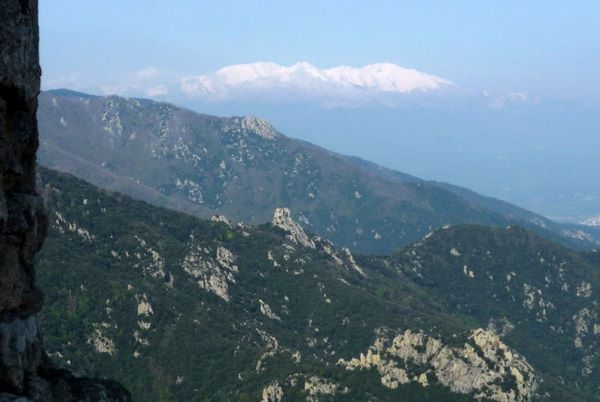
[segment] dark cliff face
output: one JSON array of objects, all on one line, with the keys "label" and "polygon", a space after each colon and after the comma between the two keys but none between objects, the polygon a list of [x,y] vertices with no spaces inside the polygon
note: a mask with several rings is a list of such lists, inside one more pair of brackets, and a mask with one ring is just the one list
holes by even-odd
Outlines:
[{"label": "dark cliff face", "polygon": [[0,60],[1,64],[0,77],[0,172],[1,176],[0,199],[0,236],[1,241],[0,268],[2,275],[0,279],[0,291],[3,296],[0,300],[0,310],[3,316],[22,316],[37,312],[41,305],[41,293],[35,289],[33,282],[32,257],[39,249],[44,236],[45,220],[42,212],[41,203],[35,192],[35,153],[37,149],[37,125],[35,116],[39,86],[40,69],[37,54],[38,36],[34,2],[13,1],[3,5],[1,13],[0,40]]},{"label": "dark cliff face", "polygon": [[36,114],[41,74],[38,49],[39,35],[37,21],[37,0],[4,0],[0,9],[0,401],[17,399],[50,401],[59,400],[130,400],[128,393],[117,384],[107,381],[98,381],[74,378],[67,372],[54,369],[44,353],[35,315],[40,311],[43,301],[42,292],[36,287],[33,259],[43,242],[46,232],[47,222],[41,198],[36,190],[36,175],[35,166],[38,137]]},{"label": "dark cliff face", "polygon": [[0,195],[0,372],[0,386],[6,391],[22,393],[29,386],[27,375],[41,365],[42,351],[34,314],[41,310],[42,294],[35,286],[32,260],[42,243],[46,226],[41,201],[35,191],[35,153],[37,149],[37,125],[35,116],[39,86],[40,71],[38,52],[37,5],[34,1],[4,1],[0,16]]}]

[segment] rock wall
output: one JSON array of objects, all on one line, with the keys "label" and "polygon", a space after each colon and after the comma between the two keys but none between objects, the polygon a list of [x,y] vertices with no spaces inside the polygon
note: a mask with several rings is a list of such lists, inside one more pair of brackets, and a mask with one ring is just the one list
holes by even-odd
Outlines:
[{"label": "rock wall", "polygon": [[33,260],[36,253],[41,247],[46,233],[47,223],[41,199],[36,190],[36,173],[35,168],[38,137],[36,114],[41,72],[39,64],[37,10],[37,0],[3,0],[0,9],[0,401],[26,400],[43,401],[83,400],[126,401],[131,400],[128,392],[114,382],[75,378],[66,371],[55,369],[44,353],[41,337],[38,331],[36,316],[43,304],[43,293],[36,287]]}]

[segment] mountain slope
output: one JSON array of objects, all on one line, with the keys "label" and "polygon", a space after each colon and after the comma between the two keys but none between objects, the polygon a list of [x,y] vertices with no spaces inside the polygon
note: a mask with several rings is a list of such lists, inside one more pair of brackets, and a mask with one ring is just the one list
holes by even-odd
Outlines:
[{"label": "mountain slope", "polygon": [[62,90],[42,93],[40,97],[39,120],[41,136],[40,161],[44,165],[74,174],[99,186],[123,192],[154,204],[205,217],[219,213],[238,221],[261,223],[269,220],[275,207],[284,205],[292,209],[306,228],[343,246],[365,253],[386,253],[417,240],[434,228],[447,224],[474,223],[504,226],[516,222],[575,247],[591,247],[597,240],[585,231],[564,231],[563,227],[533,213],[519,209],[519,215],[491,203],[483,203],[476,198],[356,159],[332,153],[313,145],[286,137],[272,128],[268,122],[252,117],[222,118],[204,115],[170,105],[147,100],[92,96]]},{"label": "mountain slope", "polygon": [[491,328],[528,357],[529,361],[543,371],[555,374],[571,385],[600,399],[600,320],[599,307],[600,266],[595,252],[589,255],[581,254],[539,237],[519,227],[497,229],[474,226],[460,226],[438,231],[402,251],[399,255],[382,260],[386,266],[393,266],[423,287],[430,290],[436,302],[441,303],[450,314],[465,314],[476,319],[478,325]]},{"label": "mountain slope", "polygon": [[[231,227],[224,223],[204,221],[104,192],[71,177],[44,171],[52,225],[47,243],[39,261],[41,282],[49,289],[47,308],[41,318],[54,357],[68,366],[70,361],[89,362],[71,368],[86,373],[94,367],[99,375],[113,374],[128,385],[138,400],[245,400],[257,400],[263,388],[276,381],[284,388],[286,395],[303,395],[304,382],[315,376],[342,381],[346,372],[335,368],[338,358],[357,354],[372,341],[374,329],[384,324],[405,328],[419,326],[425,329],[433,326],[432,308],[418,301],[397,305],[382,302],[360,286],[363,276],[350,267],[349,256],[340,253],[338,266],[332,256],[285,240],[283,232],[267,228]],[[431,387],[432,400],[443,400],[450,394],[442,387]],[[413,400],[423,393],[408,384],[400,393]],[[376,383],[351,392],[387,393]],[[466,331],[464,327],[448,322],[446,331]],[[454,394],[455,400],[470,400]],[[63,342],[67,333],[71,343]]]},{"label": "mountain slope", "polygon": [[[257,226],[231,225],[219,217],[210,222],[152,206],[122,195],[101,190],[71,176],[42,169],[51,224],[48,239],[38,261],[40,284],[50,291],[40,320],[52,358],[77,372],[119,378],[138,400],[283,400],[424,401],[501,400],[516,401],[541,400],[595,400],[559,382],[562,372],[549,373],[530,363],[536,358],[513,346],[492,331],[477,329],[489,323],[469,309],[457,310],[445,299],[444,292],[414,278],[404,253],[389,257],[353,257],[349,251],[334,249],[329,242],[306,233],[280,209],[273,224]],[[591,268],[594,254],[580,258]],[[515,322],[511,311],[496,312]],[[475,299],[482,290],[466,288]],[[469,226],[450,229],[469,234]],[[410,256],[419,243],[405,250]],[[598,282],[592,276],[591,283],[594,289]],[[481,228],[482,235],[494,229]],[[440,236],[434,233],[425,242]]]}]

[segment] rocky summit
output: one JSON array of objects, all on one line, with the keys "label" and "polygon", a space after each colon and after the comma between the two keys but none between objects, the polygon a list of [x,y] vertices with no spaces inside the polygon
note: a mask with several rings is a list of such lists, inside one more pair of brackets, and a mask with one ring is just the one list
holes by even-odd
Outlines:
[{"label": "rocky summit", "polygon": [[44,350],[36,316],[40,311],[43,301],[42,293],[35,280],[34,257],[42,245],[47,230],[47,221],[36,185],[36,152],[38,144],[38,136],[36,114],[40,80],[38,48],[37,0],[3,1],[0,11],[0,401],[67,401],[76,400],[99,401],[129,401],[131,396],[118,384],[110,381],[76,378],[70,373],[53,365]]}]

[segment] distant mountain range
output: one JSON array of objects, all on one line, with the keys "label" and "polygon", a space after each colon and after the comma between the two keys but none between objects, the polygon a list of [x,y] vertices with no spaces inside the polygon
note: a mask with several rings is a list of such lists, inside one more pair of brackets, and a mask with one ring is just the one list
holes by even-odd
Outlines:
[{"label": "distant mountain range", "polygon": [[309,63],[301,62],[288,67],[269,62],[259,62],[255,63],[227,66],[211,74],[184,77],[181,81],[181,90],[190,96],[211,101],[221,101],[229,99],[258,98],[269,96],[280,97],[282,93],[286,93],[288,99],[312,99],[322,102],[330,102],[338,104],[359,104],[374,100],[385,99],[386,95],[415,92],[427,92],[447,88],[453,85],[450,81],[412,69],[407,69],[391,63],[382,63],[372,64],[359,68],[340,66],[327,69],[321,69]]},{"label": "distant mountain range", "polygon": [[516,223],[570,246],[582,248],[596,247],[600,236],[598,228],[559,224],[531,212],[497,200],[484,197],[465,189],[442,183],[430,182],[384,168],[360,159],[336,154],[308,143],[283,136],[266,121],[252,117],[225,118],[199,114],[173,105],[141,99],[127,99],[114,96],[100,97],[64,90],[42,92],[39,99],[40,161],[43,165],[73,174],[101,187],[118,191],[152,203],[199,216],[224,215],[235,221],[261,223],[270,220],[273,209],[288,206],[307,229],[333,241],[336,245],[367,253],[387,253],[419,239],[431,231],[448,224],[469,223],[504,226]]},{"label": "distant mountain range", "polygon": [[363,95],[357,103],[328,102],[311,99],[295,100],[284,91],[270,96],[226,99],[215,103],[173,94],[162,97],[196,110],[218,115],[257,115],[269,120],[282,132],[289,136],[302,139],[339,153],[359,156],[385,166],[423,178],[453,183],[512,203],[559,221],[579,222],[600,214],[600,188],[591,184],[599,180],[595,173],[600,171],[600,162],[593,150],[600,148],[600,112],[579,104],[522,93],[470,92],[459,86],[427,92],[416,91],[402,94],[379,92],[378,100]]},{"label": "distant mountain range", "polygon": [[583,221],[582,224],[589,226],[600,226],[600,216],[595,216],[597,217],[592,217],[588,219]]},{"label": "distant mountain range", "polygon": [[471,225],[450,226],[436,231],[391,256],[365,257],[332,246],[329,242],[306,231],[284,210],[277,210],[272,223],[255,226],[228,223],[223,217],[203,220],[136,201],[124,195],[97,188],[71,176],[41,168],[50,224],[49,235],[38,261],[39,280],[48,300],[39,320],[52,359],[76,372],[116,378],[128,387],[137,400],[386,401],[600,401],[600,317],[598,313],[600,261],[598,253],[577,253],[518,227],[494,228]]},{"label": "distant mountain range", "polygon": [[99,77],[87,86],[76,80],[68,84],[59,81],[49,85],[73,85],[85,92],[133,97],[148,97],[160,101],[166,101],[208,114],[226,116],[255,115],[270,121],[281,132],[341,154],[356,155],[379,164],[426,179],[448,182],[491,196],[505,200],[555,220],[576,223],[600,215],[600,188],[592,184],[600,180],[600,160],[594,151],[600,148],[600,112],[597,104],[588,100],[565,97],[554,98],[526,90],[527,85],[495,90],[492,83],[474,83],[467,77],[452,77],[452,72],[446,71],[442,77],[384,62],[359,67],[343,66],[320,67],[304,61],[285,66],[267,60],[251,63],[230,65],[211,71],[181,73],[149,66],[122,77]]}]

